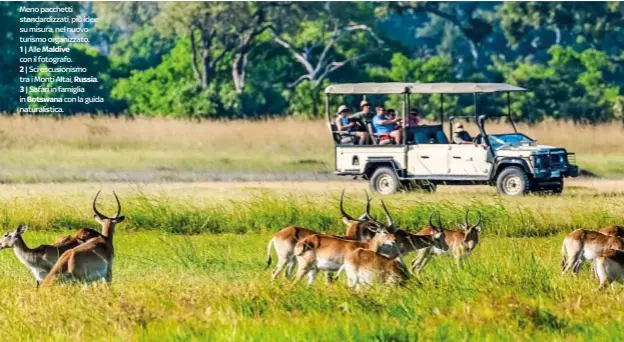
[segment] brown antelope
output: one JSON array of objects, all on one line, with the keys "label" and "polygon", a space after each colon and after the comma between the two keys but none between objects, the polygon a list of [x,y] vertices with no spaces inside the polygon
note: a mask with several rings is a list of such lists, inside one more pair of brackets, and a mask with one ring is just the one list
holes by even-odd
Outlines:
[{"label": "brown antelope", "polygon": [[[272,249],[275,249],[278,259],[277,265],[272,273],[272,279],[276,279],[285,268],[287,278],[292,274],[296,261],[294,253],[295,245],[302,239],[318,233],[310,229],[296,226],[289,226],[277,232],[269,242],[267,248],[267,263],[265,269],[269,268],[272,262]],[[380,225],[373,220],[370,214],[370,199],[366,191],[366,196],[367,200],[364,214],[358,219],[354,219],[344,211],[343,204],[344,190],[340,202],[340,209],[342,214],[342,218],[350,227],[354,227],[353,232],[340,238],[355,240],[370,236],[371,239]],[[360,232],[364,230],[370,231],[370,234]]]},{"label": "brown antelope", "polygon": [[359,248],[345,253],[343,265],[339,269],[335,277],[338,278],[342,271],[346,271],[347,277],[347,287],[359,289],[360,285],[367,285],[372,286],[375,278],[379,279],[381,283],[389,284],[402,283],[411,277],[403,262],[398,259],[392,259],[381,255],[371,250],[362,248]]},{"label": "brown antelope", "polygon": [[117,203],[118,209],[115,217],[110,218],[102,214],[97,210],[96,203],[100,190],[93,199],[94,218],[102,227],[102,235],[87,241],[87,242],[65,252],[61,256],[44,280],[43,285],[48,286],[52,285],[59,276],[63,276],[67,279],[77,281],[86,282],[90,282],[101,279],[108,283],[112,282],[112,266],[114,255],[114,250],[113,241],[115,226],[123,221],[126,217],[120,216],[121,210],[121,204],[115,192],[113,193]]},{"label": "brown antelope", "polygon": [[[450,248],[446,251],[433,247],[424,248],[419,250],[417,256],[412,263],[411,269],[419,274],[429,260],[435,255],[441,255],[449,253],[453,256],[458,267],[462,258],[470,255],[477,245],[479,241],[479,233],[481,229],[482,216],[479,211],[478,221],[474,225],[470,225],[469,220],[469,211],[467,210],[465,214],[465,224],[460,225],[461,231],[444,229],[446,243]],[[431,227],[424,227],[417,235],[428,235],[432,233]]]},{"label": "brown antelope", "polygon": [[614,281],[624,282],[624,251],[609,249],[598,256],[595,260],[595,268],[596,274],[599,280],[599,289],[605,288],[607,284],[611,284],[612,288]]},{"label": "brown antelope", "polygon": [[601,233],[606,235],[613,236],[624,237],[624,226],[610,225],[598,230]]},{"label": "brown antelope", "polygon": [[362,248],[377,251],[381,245],[395,246],[395,237],[384,228],[379,228],[375,236],[370,241],[364,242],[342,239],[337,237],[325,235],[311,235],[299,241],[296,245],[294,251],[299,267],[293,284],[298,283],[307,273],[308,277],[308,284],[312,284],[318,270],[333,272],[338,270],[342,265],[344,261],[345,254],[358,248]]},{"label": "brown antelope", "polygon": [[396,227],[392,218],[383,200],[381,202],[387,221],[388,231],[395,235],[396,241],[396,248],[389,249],[386,247],[382,247],[379,252],[382,255],[392,258],[399,256],[404,256],[414,251],[430,247],[435,247],[441,250],[447,250],[448,246],[446,243],[444,230],[442,226],[439,213],[437,213],[438,225],[434,225],[432,221],[433,213],[430,214],[429,221],[430,234],[414,234]]},{"label": "brown antelope", "polygon": [[80,231],[73,237],[69,236],[63,238],[63,241],[58,241],[53,245],[41,245],[31,250],[23,240],[22,235],[27,229],[27,225],[21,225],[13,232],[6,232],[0,241],[0,249],[13,248],[16,256],[32,273],[35,277],[37,286],[42,282],[62,254],[66,251],[71,249],[92,238],[100,236],[99,232],[89,229],[84,229]]},{"label": "brown antelope", "polygon": [[605,252],[609,249],[622,250],[624,247],[624,240],[616,236],[609,236],[596,231],[581,229],[577,229],[566,236],[563,242],[562,249],[563,260],[562,261],[562,276],[570,269],[576,275],[579,271],[582,265],[585,260],[593,260],[599,255]]}]

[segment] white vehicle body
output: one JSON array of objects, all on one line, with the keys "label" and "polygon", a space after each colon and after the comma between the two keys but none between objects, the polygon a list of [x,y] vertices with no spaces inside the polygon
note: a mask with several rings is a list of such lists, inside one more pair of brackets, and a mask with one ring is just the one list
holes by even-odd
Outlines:
[{"label": "white vehicle body", "polygon": [[[462,118],[476,120],[480,131],[473,144],[455,144],[450,141],[453,134],[453,121],[460,118],[449,118],[449,135],[444,134],[443,125],[425,125],[404,129],[404,141],[386,145],[357,145],[353,143],[344,143],[341,137],[346,133],[335,130],[327,107],[327,116],[335,143],[335,172],[339,175],[360,176],[370,180],[372,190],[382,194],[387,194],[402,190],[410,190],[416,188],[433,191],[437,184],[483,184],[496,185],[501,193],[509,195],[520,195],[535,191],[561,192],[563,188],[563,177],[577,177],[578,171],[571,154],[562,148],[540,145],[516,130],[510,115],[504,116],[511,122],[514,133],[488,135],[484,128],[488,116],[474,116]],[[329,86],[326,90],[326,94],[404,94],[405,103],[409,103],[409,94],[418,92],[429,94],[487,93],[524,91],[525,89],[504,84],[450,83],[421,84],[399,83],[366,83]],[[407,107],[404,103],[403,116]]]}]

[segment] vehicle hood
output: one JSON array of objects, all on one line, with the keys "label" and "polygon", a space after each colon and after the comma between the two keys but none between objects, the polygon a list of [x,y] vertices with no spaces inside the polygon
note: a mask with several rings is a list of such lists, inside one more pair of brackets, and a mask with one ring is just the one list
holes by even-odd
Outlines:
[{"label": "vehicle hood", "polygon": [[563,148],[553,146],[545,145],[521,145],[519,146],[506,146],[499,149],[499,151],[504,151],[502,150],[511,151],[516,151],[537,152],[546,152],[550,150],[556,149],[559,150]]}]

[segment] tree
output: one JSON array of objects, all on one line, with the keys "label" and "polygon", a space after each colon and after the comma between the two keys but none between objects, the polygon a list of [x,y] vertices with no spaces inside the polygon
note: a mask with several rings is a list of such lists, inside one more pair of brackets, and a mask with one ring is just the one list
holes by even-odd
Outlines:
[{"label": "tree", "polygon": [[319,114],[320,91],[330,74],[352,63],[359,62],[377,52],[382,47],[383,42],[376,34],[370,23],[356,21],[344,13],[354,13],[357,5],[326,2],[315,11],[310,11],[303,19],[290,27],[281,34],[274,32],[274,41],[289,52],[294,60],[303,68],[303,72],[298,78],[288,85],[291,88],[296,88],[303,82],[309,83],[305,87],[311,97],[311,111],[314,116]]}]

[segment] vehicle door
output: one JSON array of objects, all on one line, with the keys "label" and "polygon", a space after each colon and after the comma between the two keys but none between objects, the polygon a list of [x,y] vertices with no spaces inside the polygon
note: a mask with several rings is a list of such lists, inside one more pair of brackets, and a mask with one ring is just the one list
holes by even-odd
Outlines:
[{"label": "vehicle door", "polygon": [[410,145],[408,152],[408,172],[413,175],[417,176],[448,175],[449,171],[448,165],[449,151],[450,144],[419,144],[417,145]]},{"label": "vehicle door", "polygon": [[486,145],[464,144],[451,144],[449,151],[449,167],[451,175],[474,176],[481,176],[486,177],[488,176],[492,166],[491,161],[491,153]]}]

